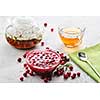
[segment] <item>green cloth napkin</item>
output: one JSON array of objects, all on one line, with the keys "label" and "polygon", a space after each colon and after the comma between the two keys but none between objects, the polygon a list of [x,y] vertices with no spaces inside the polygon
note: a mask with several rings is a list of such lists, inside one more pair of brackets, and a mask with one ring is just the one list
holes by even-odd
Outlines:
[{"label": "green cloth napkin", "polygon": [[82,61],[78,58],[77,53],[80,51],[82,51],[86,53],[88,57],[88,59],[97,70],[100,74],[100,44],[97,44],[97,45],[87,48],[86,48],[82,50],[77,51],[73,53],[69,54],[69,56],[78,66],[79,64],[79,67],[83,69],[86,73],[92,77],[95,81],[100,82],[100,79],[96,74],[87,63]]}]

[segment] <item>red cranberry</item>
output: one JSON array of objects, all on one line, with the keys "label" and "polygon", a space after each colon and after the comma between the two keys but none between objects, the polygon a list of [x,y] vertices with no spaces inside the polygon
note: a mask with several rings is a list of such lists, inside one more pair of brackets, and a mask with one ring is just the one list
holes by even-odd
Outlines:
[{"label": "red cranberry", "polygon": [[22,56],[25,58],[26,58],[26,53]]},{"label": "red cranberry", "polygon": [[81,73],[79,71],[78,73],[77,71],[77,75],[79,78]]},{"label": "red cranberry", "polygon": [[44,82],[47,83],[48,82],[48,78],[44,78]]},{"label": "red cranberry", "polygon": [[24,64],[25,69],[27,66],[27,64]]},{"label": "red cranberry", "polygon": [[24,77],[20,77],[20,81],[24,81]]},{"label": "red cranberry", "polygon": [[69,66],[70,71],[73,71],[73,67],[71,66]]},{"label": "red cranberry", "polygon": [[45,54],[41,55],[44,56],[45,56]]},{"label": "red cranberry", "polygon": [[72,73],[74,74],[72,75],[76,77],[76,73]]},{"label": "red cranberry", "polygon": [[49,47],[46,47],[46,49],[49,49]]},{"label": "red cranberry", "polygon": [[[35,63],[35,60],[33,58],[33,63]],[[37,60],[38,60],[38,59],[37,58]]]},{"label": "red cranberry", "polygon": [[60,56],[63,57],[64,57],[64,53],[61,53]]},{"label": "red cranberry", "polygon": [[28,67],[25,67],[26,70],[28,70]]},{"label": "red cranberry", "polygon": [[64,72],[64,68],[61,68],[60,71],[63,72]]},{"label": "red cranberry", "polygon": [[55,31],[53,30],[55,29],[51,28],[51,32]]},{"label": "red cranberry", "polygon": [[46,77],[42,75],[40,78],[43,79]]},{"label": "red cranberry", "polygon": [[37,64],[36,62],[36,66],[39,66],[38,62]]},{"label": "red cranberry", "polygon": [[52,76],[48,76],[50,77],[47,77],[50,82],[52,80]]},{"label": "red cranberry", "polygon": [[62,70],[60,70],[60,75],[63,75],[64,71]]},{"label": "red cranberry", "polygon": [[47,27],[47,23],[44,23],[44,27]]},{"label": "red cranberry", "polygon": [[58,76],[62,75],[64,71],[62,70],[58,70],[57,72],[57,76]]},{"label": "red cranberry", "polygon": [[17,61],[20,62],[23,60],[20,58],[18,58]]},{"label": "red cranberry", "polygon": [[74,79],[76,78],[76,74],[74,72],[73,75],[72,74],[71,78]]},{"label": "red cranberry", "polygon": [[23,76],[26,77],[27,77],[27,73],[24,73]]},{"label": "red cranberry", "polygon": [[63,59],[62,60],[66,61],[65,62],[65,63],[69,61],[69,59],[65,56],[61,58]]},{"label": "red cranberry", "polygon": [[49,62],[46,62],[47,65]]},{"label": "red cranberry", "polygon": [[65,64],[65,61],[61,61],[60,64],[63,65]]},{"label": "red cranberry", "polygon": [[71,76],[72,79],[75,79],[75,76]]},{"label": "red cranberry", "polygon": [[35,73],[31,72],[28,74],[31,76],[35,76]]},{"label": "red cranberry", "polygon": [[64,79],[68,79],[68,77],[69,77],[67,73],[66,73],[62,76],[64,76]]},{"label": "red cranberry", "polygon": [[72,76],[71,75],[71,72],[67,72],[68,77]]},{"label": "red cranberry", "polygon": [[59,69],[57,72],[57,76],[60,76],[61,75],[61,71]]},{"label": "red cranberry", "polygon": [[44,42],[41,42],[41,46],[44,46]]},{"label": "red cranberry", "polygon": [[27,70],[26,73],[30,73],[30,70]]},{"label": "red cranberry", "polygon": [[40,58],[42,59],[44,57],[41,56]]}]

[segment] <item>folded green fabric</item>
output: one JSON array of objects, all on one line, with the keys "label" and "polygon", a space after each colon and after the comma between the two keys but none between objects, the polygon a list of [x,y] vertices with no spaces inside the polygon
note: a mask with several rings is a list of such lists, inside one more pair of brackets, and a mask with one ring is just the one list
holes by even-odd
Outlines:
[{"label": "folded green fabric", "polygon": [[[100,44],[97,44],[97,45],[87,48],[86,48],[82,50],[79,50],[85,52],[87,54],[88,58],[88,59],[97,70],[100,74]],[[92,77],[95,81],[100,82],[100,79],[96,74],[87,63],[82,61],[78,58],[77,53],[80,51],[76,51],[76,52],[69,54],[69,56],[78,66],[79,64],[79,67],[83,69],[86,73]]]}]

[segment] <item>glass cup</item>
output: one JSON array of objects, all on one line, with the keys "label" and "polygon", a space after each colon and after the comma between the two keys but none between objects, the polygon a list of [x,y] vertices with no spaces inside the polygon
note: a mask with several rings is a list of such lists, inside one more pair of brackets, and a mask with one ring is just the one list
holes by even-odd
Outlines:
[{"label": "glass cup", "polygon": [[66,46],[70,48],[79,46],[82,42],[82,39],[86,28],[83,28],[83,29],[79,27],[68,27],[64,26],[66,27],[61,26],[63,27],[58,27],[58,32],[60,37],[62,41],[65,45]]}]

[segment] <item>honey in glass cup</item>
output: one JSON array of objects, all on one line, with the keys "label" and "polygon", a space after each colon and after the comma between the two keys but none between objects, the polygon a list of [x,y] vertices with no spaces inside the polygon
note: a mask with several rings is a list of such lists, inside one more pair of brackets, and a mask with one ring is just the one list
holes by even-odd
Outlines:
[{"label": "honey in glass cup", "polygon": [[68,47],[75,47],[80,45],[82,41],[83,34],[85,30],[85,27],[82,31],[80,28],[75,28],[71,27],[73,28],[69,27],[69,28],[66,27],[64,28],[59,29],[59,35],[63,43]]}]

